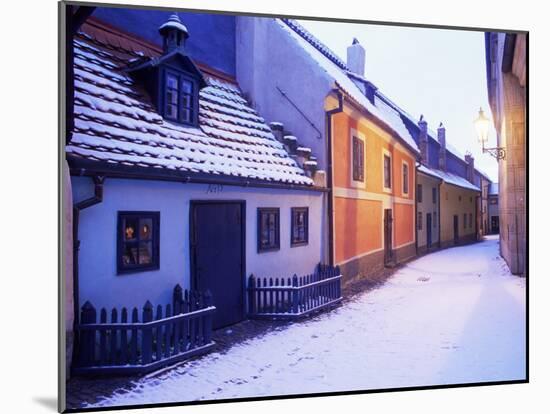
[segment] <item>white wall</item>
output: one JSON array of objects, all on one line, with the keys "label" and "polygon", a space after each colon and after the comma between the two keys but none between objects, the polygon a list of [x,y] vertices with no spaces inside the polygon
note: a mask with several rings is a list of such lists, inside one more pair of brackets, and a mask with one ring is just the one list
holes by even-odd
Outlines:
[{"label": "white wall", "polygon": [[[123,306],[142,308],[146,300],[150,300],[154,305],[170,303],[173,287],[179,283],[184,288],[189,288],[190,273],[189,248],[189,212],[190,200],[246,200],[246,275],[254,274],[260,276],[290,276],[311,273],[318,262],[323,261],[321,242],[323,210],[323,193],[313,191],[246,188],[224,185],[222,192],[208,192],[209,185],[120,179],[105,179],[103,202],[81,211],[79,234],[81,245],[79,260],[80,306],[89,299],[96,308],[102,307]],[[160,270],[116,275],[117,211],[160,211]],[[280,250],[273,252],[257,253],[257,207],[280,207]],[[309,243],[305,246],[290,248],[290,207],[309,207]],[[85,177],[72,177],[74,202],[90,197],[93,193],[92,179]]]}]

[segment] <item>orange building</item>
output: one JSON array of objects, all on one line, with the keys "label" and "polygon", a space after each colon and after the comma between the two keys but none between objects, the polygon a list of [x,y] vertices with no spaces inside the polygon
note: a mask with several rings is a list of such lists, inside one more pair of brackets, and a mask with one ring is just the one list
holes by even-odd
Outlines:
[{"label": "orange building", "polygon": [[[375,278],[385,266],[392,266],[416,255],[415,236],[415,169],[417,149],[399,135],[408,133],[395,112],[394,123],[383,122],[375,115],[380,114],[383,120],[392,120],[393,110],[389,100],[373,91],[371,95],[372,105],[370,112],[340,91],[334,91],[327,99],[327,109],[332,107],[333,115],[327,118],[330,132],[332,165],[333,257],[334,263],[340,266],[347,282],[360,277]],[[338,101],[339,109],[334,109]]]}]

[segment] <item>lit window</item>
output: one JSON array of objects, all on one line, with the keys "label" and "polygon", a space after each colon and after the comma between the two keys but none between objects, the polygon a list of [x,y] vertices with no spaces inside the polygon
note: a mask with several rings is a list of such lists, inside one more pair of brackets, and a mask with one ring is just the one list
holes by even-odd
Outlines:
[{"label": "lit window", "polygon": [[297,246],[304,245],[308,244],[308,207],[302,208],[291,208],[291,246]]},{"label": "lit window", "polygon": [[261,252],[274,250],[278,250],[280,247],[280,237],[279,220],[280,216],[279,212],[279,208],[258,208],[258,251]]},{"label": "lit window", "polygon": [[125,273],[159,269],[159,234],[160,212],[118,212],[118,219],[117,244],[117,273]]}]

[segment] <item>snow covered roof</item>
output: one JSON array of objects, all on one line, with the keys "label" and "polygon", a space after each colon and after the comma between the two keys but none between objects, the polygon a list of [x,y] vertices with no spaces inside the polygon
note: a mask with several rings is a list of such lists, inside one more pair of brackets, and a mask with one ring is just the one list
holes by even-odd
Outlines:
[{"label": "snow covered roof", "polygon": [[152,175],[162,169],[185,173],[199,173],[309,186],[313,185],[313,181],[288,153],[283,144],[276,140],[269,127],[243,97],[237,85],[226,80],[210,75],[204,76],[208,86],[200,90],[199,101],[199,127],[184,127],[164,120],[156,111],[147,95],[123,69],[128,65],[129,60],[140,56],[139,50],[122,48],[126,41],[114,47],[84,33],[80,33],[74,41],[74,74],[75,78],[74,127],[71,141],[66,147],[67,157],[72,163],[82,159],[123,166],[132,166],[149,168]]},{"label": "snow covered roof", "polygon": [[499,184],[498,182],[496,183],[490,183],[489,190],[489,195],[498,195],[499,193]]},{"label": "snow covered roof", "polygon": [[306,29],[293,19],[276,19],[280,25],[314,60],[334,81],[335,85],[364,109],[378,119],[393,131],[403,141],[414,151],[419,151],[416,143],[408,131],[397,113],[389,106],[381,100],[375,101],[374,105],[363,92],[347,74],[348,70],[347,66],[327,47],[319,41]]},{"label": "snow covered roof", "polygon": [[479,192],[480,190],[479,188],[464,178],[455,174],[443,171],[438,169],[430,168],[424,165],[417,168],[417,171],[443,180],[443,182],[463,188]]}]

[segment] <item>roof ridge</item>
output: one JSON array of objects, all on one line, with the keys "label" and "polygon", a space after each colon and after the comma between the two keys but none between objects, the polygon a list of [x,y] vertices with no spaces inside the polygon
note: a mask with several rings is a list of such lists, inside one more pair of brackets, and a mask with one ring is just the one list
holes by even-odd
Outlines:
[{"label": "roof ridge", "polygon": [[282,21],[305,40],[317,49],[321,53],[334,63],[341,69],[348,71],[350,70],[345,62],[331,49],[322,42],[314,35],[296,20],[287,18],[281,18]]}]

